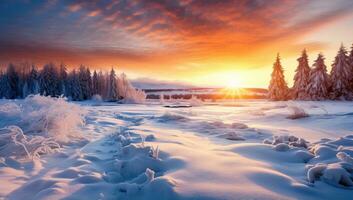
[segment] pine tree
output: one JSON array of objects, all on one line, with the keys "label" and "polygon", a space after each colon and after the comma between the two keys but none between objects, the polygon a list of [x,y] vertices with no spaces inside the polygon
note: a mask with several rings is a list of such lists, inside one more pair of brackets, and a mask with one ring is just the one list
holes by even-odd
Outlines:
[{"label": "pine tree", "polygon": [[103,98],[107,100],[109,97],[108,97],[110,89],[110,76],[108,72],[106,72],[103,77],[104,77],[104,85]]},{"label": "pine tree", "polygon": [[269,87],[268,95],[269,99],[274,100],[285,100],[287,99],[288,91],[288,87],[284,77],[283,70],[282,66],[281,65],[279,55],[277,55],[276,61],[273,66],[273,71],[271,75],[271,79]]},{"label": "pine tree", "polygon": [[75,101],[79,101],[83,100],[82,89],[81,91],[80,84],[79,75],[77,74],[75,69],[70,73],[69,80],[69,91],[71,99]]},{"label": "pine tree", "polygon": [[55,97],[60,95],[61,94],[59,85],[59,74],[58,74],[56,66],[52,63],[48,63],[50,64],[46,64],[43,68],[40,75],[40,89],[41,89],[40,93],[43,95]]},{"label": "pine tree", "polygon": [[19,79],[17,87],[18,92],[18,97],[20,97],[25,98],[28,94],[28,86],[27,81],[29,73],[31,69],[31,65],[27,62],[26,62],[19,64],[19,68],[20,70],[18,74],[19,75]]},{"label": "pine tree", "polygon": [[93,74],[92,81],[92,93],[95,94],[99,94],[99,82],[98,75],[95,69]]},{"label": "pine tree", "polygon": [[330,82],[329,77],[327,73],[327,69],[325,64],[324,62],[324,58],[322,54],[319,54],[313,65],[313,69],[311,71],[309,78],[309,83],[306,89],[306,91],[310,100],[323,100],[328,99]]},{"label": "pine tree", "polygon": [[144,102],[146,98],[146,94],[142,90],[138,90],[132,86],[132,85],[125,74],[126,73],[122,73],[119,78],[118,81],[118,87],[119,97],[124,99],[122,100],[127,103],[142,103]]},{"label": "pine tree", "polygon": [[5,97],[9,99],[15,99],[15,98],[20,96],[18,85],[19,85],[19,77],[14,65],[10,63],[8,66],[6,73],[6,78],[5,93]]},{"label": "pine tree", "polygon": [[6,84],[7,84],[6,81],[7,83],[5,76],[5,75],[1,69],[0,72],[0,99],[3,98],[5,98]]},{"label": "pine tree", "polygon": [[346,50],[342,44],[341,46],[336,57],[334,62],[332,65],[331,75],[332,87],[331,98],[334,99],[338,99],[347,100],[352,98],[352,96],[350,90],[352,75],[352,70],[348,62],[348,59]]},{"label": "pine tree", "polygon": [[68,89],[68,78],[67,69],[65,65],[63,64],[60,65],[59,79],[60,83],[59,82],[60,94],[61,94],[65,96],[69,95],[68,94],[67,87]]},{"label": "pine tree", "polygon": [[23,98],[25,98],[29,95],[30,95],[27,81],[26,80],[24,86],[23,84],[22,92]]},{"label": "pine tree", "polygon": [[87,94],[87,99],[91,99],[92,95],[93,95],[92,92],[93,88],[92,83],[92,79],[90,70],[87,66],[86,71],[86,75],[85,73],[86,77],[88,89]]},{"label": "pine tree", "polygon": [[38,94],[40,90],[39,85],[39,74],[35,66],[33,65],[32,64],[32,68],[28,76],[27,83],[28,90],[28,94]]},{"label": "pine tree", "polygon": [[91,93],[92,87],[91,77],[89,69],[82,65],[81,64],[79,71],[79,80],[82,93],[82,96],[84,100],[90,99],[92,95]]},{"label": "pine tree", "polygon": [[100,94],[104,99],[105,90],[106,92],[105,83],[105,77],[102,71],[101,70],[98,74],[98,94]]},{"label": "pine tree", "polygon": [[129,86],[130,86],[126,76],[125,73],[122,73],[119,78],[118,81],[118,86],[119,96],[123,98],[127,97],[128,95],[129,90]]},{"label": "pine tree", "polygon": [[295,99],[302,100],[307,99],[306,87],[307,87],[309,80],[310,70],[311,70],[308,63],[308,57],[305,49],[304,49],[300,58],[297,59],[298,63],[298,66],[295,72],[296,72],[295,76],[294,77],[294,84],[292,90],[293,99]]},{"label": "pine tree", "polygon": [[117,83],[116,75],[114,69],[112,68],[109,76],[108,89],[107,96],[107,100],[110,101],[114,101],[118,100],[118,96]]},{"label": "pine tree", "polygon": [[351,49],[351,50],[348,56],[348,62],[350,66],[350,69],[352,73],[350,81],[350,92],[353,93],[353,43]]}]

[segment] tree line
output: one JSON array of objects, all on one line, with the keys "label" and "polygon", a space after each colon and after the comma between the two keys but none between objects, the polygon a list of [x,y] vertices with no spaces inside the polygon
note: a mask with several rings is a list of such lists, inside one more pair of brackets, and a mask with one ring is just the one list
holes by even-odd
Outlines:
[{"label": "tree line", "polygon": [[34,64],[24,63],[16,65],[9,63],[5,71],[0,70],[0,98],[14,99],[17,98],[24,98],[31,94],[38,94],[55,97],[64,96],[71,100],[78,101],[91,99],[94,95],[98,95],[107,101],[117,101],[121,100],[126,102],[139,103],[144,100],[146,96],[143,91],[135,89],[131,84],[123,72],[119,77],[113,68],[108,72],[99,71],[94,70],[92,74],[90,68],[82,65],[77,69],[74,69],[69,72],[64,64],[57,65],[53,63],[46,64],[39,70]]},{"label": "tree line", "polygon": [[298,65],[295,71],[294,80],[293,88],[288,88],[283,72],[283,68],[281,64],[279,55],[278,54],[274,64],[268,91],[268,98],[272,100],[318,100],[353,100],[353,45],[349,54],[346,49],[342,44],[338,51],[332,66],[330,73],[328,73],[323,54],[319,53],[312,67],[310,67],[306,50],[303,50],[301,56],[297,59]]}]

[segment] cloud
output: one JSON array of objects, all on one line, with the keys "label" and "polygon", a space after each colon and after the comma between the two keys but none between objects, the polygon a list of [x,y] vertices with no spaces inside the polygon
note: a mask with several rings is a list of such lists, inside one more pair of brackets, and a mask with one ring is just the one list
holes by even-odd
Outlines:
[{"label": "cloud", "polygon": [[148,62],[148,55],[131,52],[124,50],[104,50],[106,49],[99,50],[75,49],[71,48],[69,49],[57,47],[45,46],[38,44],[25,45],[21,44],[7,43],[9,44],[3,43],[0,46],[0,60],[4,60],[8,59],[14,61],[26,61],[30,60],[39,63],[43,63],[52,61],[59,62],[65,62],[73,65],[86,64],[96,66],[108,59],[114,63],[124,62],[133,60],[137,63],[142,62]]},{"label": "cloud", "polygon": [[[129,1],[114,1],[110,2],[92,1],[76,1],[69,3],[68,7],[78,6],[89,14],[93,12],[111,26],[147,40],[158,42],[171,49],[176,49],[181,50],[186,54],[201,54],[205,52],[212,55],[214,51],[224,48],[224,51],[231,53],[241,52],[248,48],[250,52],[254,48],[258,48],[262,44],[266,45],[270,42],[275,42],[282,39],[296,39],[298,36],[314,30],[318,27],[331,22],[351,12],[353,5],[350,1],[341,1],[340,3],[330,4],[330,9],[323,9],[323,12],[307,18],[303,18],[299,20],[294,20],[298,15],[306,16],[306,12],[311,13],[309,9],[311,5],[320,5],[320,1],[308,1],[304,0],[294,1],[288,0],[284,1],[276,0],[229,0],[221,1],[205,0],[201,1],[187,0],[182,1],[176,0],[133,0]],[[230,49],[226,46],[232,46]]]},{"label": "cloud", "polygon": [[[36,3],[20,5],[9,1],[0,6],[0,28],[5,31],[0,37],[0,59],[24,58],[47,59],[61,59],[73,63],[80,62],[79,59],[96,64],[120,63],[124,64],[149,63],[146,65],[175,66],[175,70],[184,63],[195,62],[195,63],[222,60],[259,60],[255,55],[265,52],[297,49],[299,39],[323,26],[334,22],[352,13],[353,3],[349,0],[328,1],[316,0],[225,0],[221,1],[209,0],[141,0],[100,1],[96,0],[64,0],[51,3],[43,12],[34,14],[30,11],[34,9],[40,10],[43,6]],[[325,44],[311,43],[316,47],[325,47]],[[25,23],[22,19],[27,19]]]}]

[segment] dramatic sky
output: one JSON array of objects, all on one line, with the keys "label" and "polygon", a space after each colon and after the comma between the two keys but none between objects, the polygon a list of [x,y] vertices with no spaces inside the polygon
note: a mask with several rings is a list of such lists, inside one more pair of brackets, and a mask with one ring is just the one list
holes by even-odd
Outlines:
[{"label": "dramatic sky", "polygon": [[53,0],[49,1],[39,0],[0,0],[0,63],[3,67],[8,62],[32,61],[39,65],[49,61],[63,62],[72,67],[82,64],[99,69],[117,68],[119,72],[125,71],[130,77],[178,81],[207,86],[223,86],[231,83],[244,87],[267,87],[272,65],[278,51],[281,55],[288,83],[292,83],[292,77],[297,64],[296,58],[304,47],[309,51],[311,64],[318,52],[323,52],[326,57],[326,64],[330,67],[333,57],[342,41],[349,50],[353,42],[353,0],[347,0],[150,0],[104,0],[100,1],[90,0]]}]

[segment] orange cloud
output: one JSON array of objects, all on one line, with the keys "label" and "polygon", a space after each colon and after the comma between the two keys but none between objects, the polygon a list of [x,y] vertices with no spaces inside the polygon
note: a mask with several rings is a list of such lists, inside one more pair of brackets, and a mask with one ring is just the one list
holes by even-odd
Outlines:
[{"label": "orange cloud", "polygon": [[118,1],[91,1],[77,0],[75,1],[58,1],[55,5],[71,12],[58,18],[42,16],[37,25],[33,22],[32,26],[24,27],[20,23],[17,27],[11,26],[5,27],[1,30],[7,30],[10,38],[0,38],[0,57],[1,61],[16,59],[29,59],[37,61],[58,60],[74,65],[81,63],[96,66],[104,66],[118,65],[127,70],[142,74],[169,75],[172,69],[174,77],[183,76],[187,73],[197,75],[216,72],[220,70],[240,70],[260,68],[272,63],[272,56],[281,51],[286,56],[299,54],[300,50],[305,47],[314,50],[327,48],[328,44],[319,41],[301,42],[301,38],[323,26],[328,25],[342,19],[352,13],[353,2],[349,0],[328,1],[310,0],[226,0],[222,1],[206,0],[178,0],[156,1],[142,0]]}]

